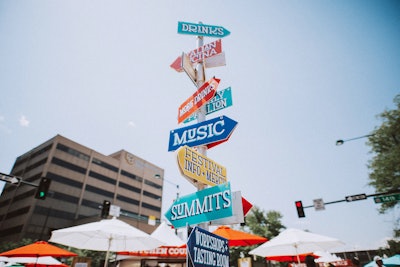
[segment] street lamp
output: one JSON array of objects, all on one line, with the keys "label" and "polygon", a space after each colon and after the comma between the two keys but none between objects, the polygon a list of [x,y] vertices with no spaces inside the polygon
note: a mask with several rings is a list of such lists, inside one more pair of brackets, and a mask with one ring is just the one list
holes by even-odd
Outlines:
[{"label": "street lamp", "polygon": [[375,135],[373,134],[367,134],[369,135],[365,135],[361,136],[348,139],[340,139],[336,141],[336,145],[339,146],[344,144],[344,142],[346,142],[359,139],[364,138],[365,138]]}]

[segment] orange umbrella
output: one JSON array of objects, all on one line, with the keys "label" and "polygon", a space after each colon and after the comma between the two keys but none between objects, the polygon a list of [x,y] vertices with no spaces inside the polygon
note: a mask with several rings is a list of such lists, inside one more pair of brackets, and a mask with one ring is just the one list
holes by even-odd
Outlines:
[{"label": "orange umbrella", "polygon": [[226,226],[219,226],[213,233],[222,237],[228,240],[228,245],[231,246],[249,246],[266,242],[268,239],[263,237],[244,232],[232,229],[230,227]]},{"label": "orange umbrella", "polygon": [[15,257],[37,257],[41,256],[64,257],[69,257],[76,256],[78,255],[74,253],[67,250],[62,249],[56,246],[52,245],[47,242],[43,241],[37,241],[37,242],[24,246],[8,251],[1,253],[0,256]]}]

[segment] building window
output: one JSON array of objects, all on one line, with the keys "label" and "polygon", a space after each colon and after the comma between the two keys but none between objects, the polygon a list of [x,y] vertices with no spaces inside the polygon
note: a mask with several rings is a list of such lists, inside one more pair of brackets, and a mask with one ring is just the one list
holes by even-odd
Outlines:
[{"label": "building window", "polygon": [[89,155],[83,153],[69,147],[62,144],[58,143],[56,148],[61,151],[63,151],[69,154],[86,161],[89,161],[90,158]]},{"label": "building window", "polygon": [[118,173],[118,168],[114,166],[104,162],[96,158],[93,158],[92,163],[93,163],[107,169],[115,172]]},{"label": "building window", "polygon": [[119,187],[129,190],[134,192],[141,193],[141,189],[130,185],[122,182],[119,182]]},{"label": "building window", "polygon": [[84,174],[86,173],[86,169],[76,165],[60,159],[56,157],[53,157],[51,162],[56,165],[58,165],[62,167],[66,168],[70,170]]},{"label": "building window", "polygon": [[152,210],[159,212],[161,212],[161,207],[152,205],[151,204],[143,203],[142,202],[142,207]]},{"label": "building window", "polygon": [[98,194],[103,196],[108,197],[112,199],[114,197],[114,193],[101,189],[98,188],[90,185],[86,185],[86,191],[87,191]]},{"label": "building window", "polygon": [[143,178],[137,176],[126,171],[122,170],[121,171],[121,175],[125,176],[139,182],[142,182],[143,180]]},{"label": "building window", "polygon": [[130,204],[139,205],[140,203],[139,201],[131,198],[126,197],[121,195],[117,195],[117,199],[119,200]]},{"label": "building window", "polygon": [[93,171],[90,171],[89,173],[89,177],[90,176],[94,178],[105,182],[110,184],[114,185],[116,184],[116,180],[110,178],[106,176],[100,174]]},{"label": "building window", "polygon": [[153,182],[149,181],[150,180],[145,180],[145,181],[144,183],[150,186],[158,189],[162,189],[162,186]]},{"label": "building window", "polygon": [[156,194],[154,194],[144,190],[143,193],[143,195],[154,199],[161,199],[161,196]]},{"label": "building window", "polygon": [[55,174],[50,172],[48,172],[46,176],[48,178],[53,180],[54,181],[67,185],[78,188],[82,188],[83,187],[83,183],[75,180],[73,180],[69,178],[64,177],[60,175]]}]

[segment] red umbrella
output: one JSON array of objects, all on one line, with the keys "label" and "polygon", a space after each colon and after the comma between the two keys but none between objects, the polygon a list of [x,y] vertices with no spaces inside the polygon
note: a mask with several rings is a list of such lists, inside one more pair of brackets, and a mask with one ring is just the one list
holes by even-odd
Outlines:
[{"label": "red umbrella", "polygon": [[38,257],[42,256],[63,257],[71,257],[76,256],[78,255],[74,253],[67,250],[62,249],[56,246],[52,245],[45,241],[37,241],[37,242],[24,246],[8,251],[1,253],[0,256],[13,257]]},{"label": "red umbrella", "polygon": [[266,242],[268,239],[264,237],[259,236],[244,232],[232,229],[230,227],[226,226],[219,226],[213,233],[222,237],[228,240],[228,245],[231,246],[249,246]]},{"label": "red umbrella", "polygon": [[[266,257],[266,259],[271,261],[288,262],[298,262],[297,255],[288,255],[286,256],[274,256]],[[314,254],[312,254],[306,253],[308,254],[303,254],[299,255],[299,258],[300,262],[305,262],[305,259],[307,255],[312,255],[315,259],[320,257]]]}]

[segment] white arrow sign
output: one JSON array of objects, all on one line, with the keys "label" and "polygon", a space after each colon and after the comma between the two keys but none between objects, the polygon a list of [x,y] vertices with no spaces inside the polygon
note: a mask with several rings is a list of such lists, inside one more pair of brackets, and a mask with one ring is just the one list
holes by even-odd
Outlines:
[{"label": "white arrow sign", "polygon": [[15,177],[6,175],[2,175],[1,173],[0,178],[0,180],[8,182],[12,184],[18,183],[19,181],[19,179]]}]

